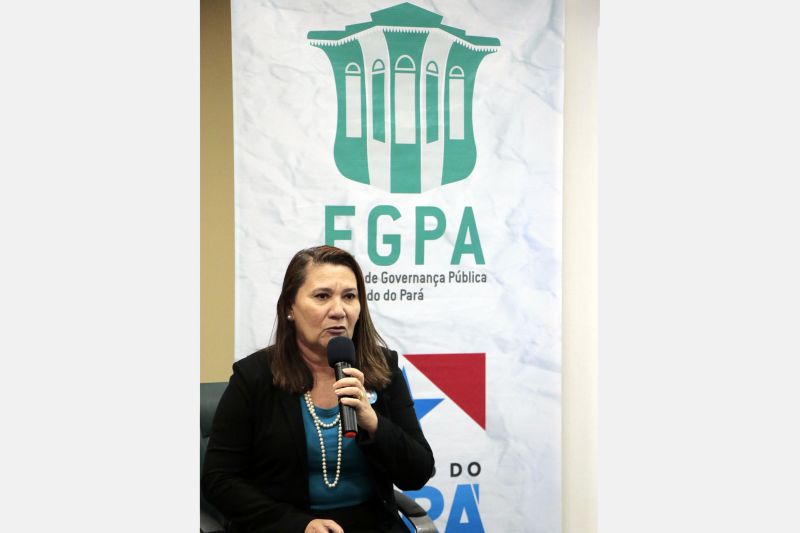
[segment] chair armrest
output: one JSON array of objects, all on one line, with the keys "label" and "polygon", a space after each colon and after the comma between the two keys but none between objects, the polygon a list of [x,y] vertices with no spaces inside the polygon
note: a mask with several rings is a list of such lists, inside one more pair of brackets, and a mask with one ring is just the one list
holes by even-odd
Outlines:
[{"label": "chair armrest", "polygon": [[417,533],[438,533],[437,529],[425,510],[411,498],[399,491],[395,489],[395,498],[400,511],[411,523]]},{"label": "chair armrest", "polygon": [[207,512],[201,508],[200,513],[200,529],[201,533],[225,533],[225,530],[221,524]]}]

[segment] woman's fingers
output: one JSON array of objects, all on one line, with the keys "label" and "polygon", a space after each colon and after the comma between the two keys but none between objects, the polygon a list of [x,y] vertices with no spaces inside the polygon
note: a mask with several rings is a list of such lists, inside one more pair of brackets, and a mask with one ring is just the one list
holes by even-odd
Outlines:
[{"label": "woman's fingers", "polygon": [[343,528],[338,525],[335,521],[331,520],[322,520],[323,526],[327,527],[326,528],[325,533],[329,531],[333,533],[344,533]]},{"label": "woman's fingers", "polygon": [[368,396],[363,384],[364,376],[362,372],[354,368],[348,368],[343,371],[348,376],[336,382],[333,386],[341,404],[352,407],[356,410],[357,422],[359,426],[367,431],[372,436],[377,429],[378,421],[377,416],[369,402]]},{"label": "woman's fingers", "polygon": [[366,395],[361,387],[354,386],[345,387],[337,388],[335,391],[336,394],[344,399],[346,397],[356,399],[360,401],[364,399]]},{"label": "woman's fingers", "polygon": [[348,396],[360,400],[366,400],[366,391],[364,387],[364,376],[362,372],[355,368],[347,368],[343,370],[346,376],[334,383],[333,387],[337,395],[344,397]]},{"label": "woman's fingers", "polygon": [[326,519],[314,519],[305,527],[305,533],[344,533],[344,531],[335,521]]},{"label": "woman's fingers", "polygon": [[347,368],[343,369],[343,373],[347,376],[351,376],[357,379],[360,383],[364,384],[364,375],[361,371],[356,368],[350,367],[352,368]]},{"label": "woman's fingers", "polygon": [[363,384],[355,378],[347,377],[349,378],[344,378],[338,381],[333,384],[334,389],[338,389],[344,387],[355,387],[363,389]]}]

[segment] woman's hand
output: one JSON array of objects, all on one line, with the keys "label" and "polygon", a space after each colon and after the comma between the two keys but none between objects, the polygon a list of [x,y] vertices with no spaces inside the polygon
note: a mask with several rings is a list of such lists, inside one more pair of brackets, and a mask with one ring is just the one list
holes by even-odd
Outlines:
[{"label": "woman's hand", "polygon": [[306,527],[304,533],[344,533],[344,529],[335,522],[336,521],[325,519],[313,519]]},{"label": "woman's hand", "polygon": [[368,432],[371,438],[377,429],[378,423],[377,415],[369,402],[366,391],[364,387],[364,376],[362,372],[355,368],[344,368],[343,373],[347,376],[333,384],[335,393],[340,397],[341,404],[355,408],[358,426]]}]

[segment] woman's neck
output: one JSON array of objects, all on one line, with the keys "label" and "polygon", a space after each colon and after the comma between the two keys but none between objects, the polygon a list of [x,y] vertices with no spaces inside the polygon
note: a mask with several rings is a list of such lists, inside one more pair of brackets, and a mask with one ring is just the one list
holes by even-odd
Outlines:
[{"label": "woman's neck", "polygon": [[312,374],[314,383],[310,392],[313,404],[323,408],[330,408],[337,405],[338,399],[333,391],[332,384],[336,381],[334,369],[328,365],[327,354],[323,355],[307,349],[302,344],[297,343],[304,362]]},{"label": "woman's neck", "polygon": [[333,369],[328,364],[327,355],[316,353],[306,349],[301,345],[299,349],[302,359],[315,377],[315,381],[319,377],[328,377],[333,374]]}]

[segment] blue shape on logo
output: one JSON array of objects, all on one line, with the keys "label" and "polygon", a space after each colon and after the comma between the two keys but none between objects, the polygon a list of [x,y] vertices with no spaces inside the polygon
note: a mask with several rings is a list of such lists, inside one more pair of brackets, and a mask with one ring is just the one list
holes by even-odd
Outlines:
[{"label": "blue shape on logo", "polygon": [[441,402],[442,402],[444,398],[416,399],[411,391],[410,382],[409,382],[405,368],[403,366],[402,372],[413,401],[418,420],[420,420]]},{"label": "blue shape on logo", "polygon": [[469,485],[465,484],[461,484],[456,487],[456,490],[446,526],[445,533],[484,533],[484,529],[477,506],[478,492],[478,484]]}]

